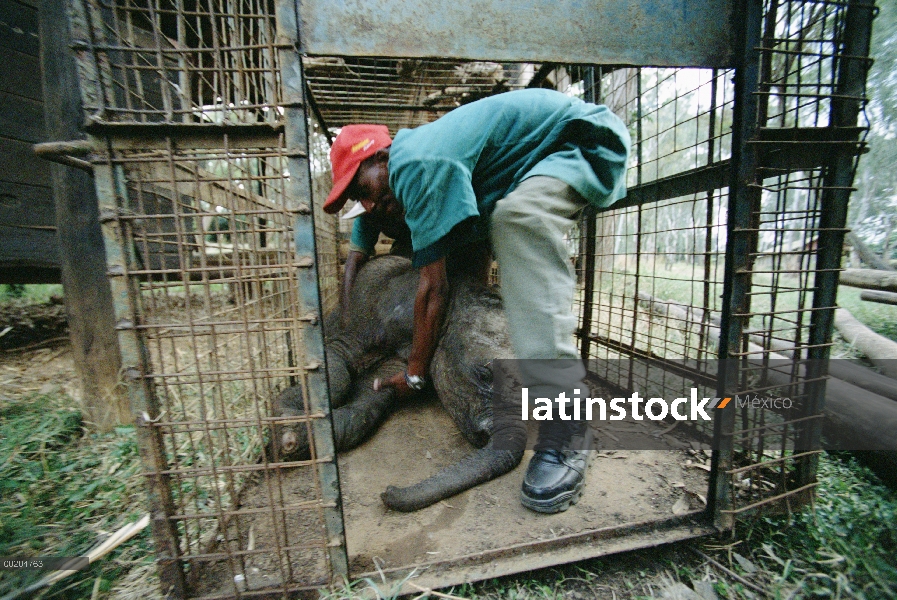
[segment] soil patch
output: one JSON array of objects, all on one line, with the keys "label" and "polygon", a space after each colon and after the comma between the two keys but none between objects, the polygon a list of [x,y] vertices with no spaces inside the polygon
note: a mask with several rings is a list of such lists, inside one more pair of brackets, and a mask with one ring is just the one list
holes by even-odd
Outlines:
[{"label": "soil patch", "polygon": [[0,350],[7,350],[26,347],[32,347],[51,340],[64,339],[68,334],[68,327],[64,304],[61,299],[55,299],[49,304],[26,304],[18,302],[7,302],[0,305]]}]

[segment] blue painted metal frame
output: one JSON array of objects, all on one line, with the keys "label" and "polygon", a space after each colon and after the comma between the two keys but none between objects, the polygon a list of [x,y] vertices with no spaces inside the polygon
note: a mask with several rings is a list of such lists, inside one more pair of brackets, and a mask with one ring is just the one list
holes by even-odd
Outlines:
[{"label": "blue painted metal frame", "polygon": [[[324,523],[327,533],[327,546],[332,578],[335,584],[348,577],[348,562],[339,483],[339,475],[332,427],[330,398],[326,372],[322,313],[316,257],[316,245],[309,156],[308,108],[305,98],[306,89],[301,59],[298,51],[282,51],[281,71],[285,117],[285,142],[288,149],[301,150],[302,156],[291,150],[288,161],[289,178],[286,198],[298,203],[299,209],[294,231],[296,262],[311,265],[300,269],[297,275],[300,297],[305,307],[314,312],[314,318],[305,324],[303,331],[309,394],[308,402],[312,412],[325,414],[326,418],[314,420],[312,424],[313,439],[324,508]],[[301,37],[295,3],[291,0],[281,0],[277,6],[278,38],[287,39],[298,47]]]},{"label": "blue painted metal frame", "polygon": [[622,2],[618,0],[467,0],[429,0],[425,2],[402,0],[349,0],[329,1],[295,0],[303,25],[302,51],[312,54],[409,57],[443,57],[540,62],[591,63],[668,66],[730,67],[734,59],[730,35],[730,15],[734,0],[645,0],[638,2]]}]

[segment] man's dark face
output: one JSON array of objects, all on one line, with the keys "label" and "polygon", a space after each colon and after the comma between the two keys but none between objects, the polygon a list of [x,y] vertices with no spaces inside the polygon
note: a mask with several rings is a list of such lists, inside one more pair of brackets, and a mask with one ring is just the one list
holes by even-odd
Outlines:
[{"label": "man's dark face", "polygon": [[403,210],[394,195],[389,185],[388,160],[388,154],[384,152],[380,152],[362,162],[348,190],[348,197],[361,203],[367,213],[379,219],[390,220],[403,219]]}]

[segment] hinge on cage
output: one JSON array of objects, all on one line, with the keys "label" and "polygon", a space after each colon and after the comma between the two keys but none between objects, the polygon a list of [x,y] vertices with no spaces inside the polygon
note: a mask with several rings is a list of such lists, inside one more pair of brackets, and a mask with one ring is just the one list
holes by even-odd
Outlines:
[{"label": "hinge on cage", "polygon": [[[123,217],[136,217],[137,213],[133,211],[124,208],[107,206],[100,208],[98,219],[101,224],[117,221]],[[131,218],[130,221],[132,227],[138,228],[142,226],[142,219]],[[119,198],[120,203],[123,200]]]},{"label": "hinge on cage", "polygon": [[121,376],[123,380],[130,381],[134,381],[140,379],[141,375],[140,370],[136,367],[123,367],[121,370]]},{"label": "hinge on cage", "polygon": [[117,210],[113,208],[101,208],[99,212],[98,220],[102,224],[108,223],[113,221],[117,221],[119,215]]},{"label": "hinge on cage", "polygon": [[132,320],[125,318],[121,318],[116,324],[115,328],[118,330],[125,330],[134,329],[134,323]]},{"label": "hinge on cage", "polygon": [[151,418],[147,412],[143,411],[136,419],[137,426],[144,427],[150,427],[155,423],[161,420],[164,413],[159,415],[155,419]]}]

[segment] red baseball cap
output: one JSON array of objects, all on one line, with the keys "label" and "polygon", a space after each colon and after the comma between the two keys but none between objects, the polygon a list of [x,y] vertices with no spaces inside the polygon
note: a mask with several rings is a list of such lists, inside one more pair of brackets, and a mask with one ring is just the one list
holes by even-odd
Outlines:
[{"label": "red baseball cap", "polygon": [[324,204],[324,211],[331,214],[339,211],[344,205],[346,201],[345,192],[354,177],[361,162],[378,151],[391,145],[392,141],[387,127],[382,125],[364,124],[345,125],[334,141],[330,151],[330,158],[332,169],[333,187]]}]

